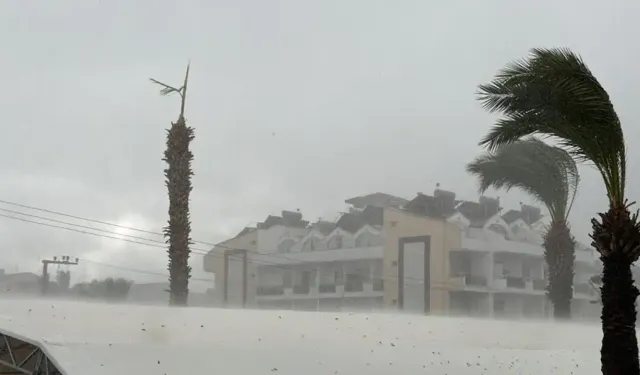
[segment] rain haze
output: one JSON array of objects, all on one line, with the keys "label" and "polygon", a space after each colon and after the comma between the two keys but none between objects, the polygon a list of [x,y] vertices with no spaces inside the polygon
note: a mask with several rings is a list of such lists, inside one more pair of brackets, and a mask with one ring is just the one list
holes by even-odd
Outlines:
[{"label": "rain haze", "polygon": [[[298,374],[369,374],[438,372],[453,374],[600,373],[598,347],[603,336],[602,364],[627,370],[607,374],[637,373],[637,362],[624,357],[635,343],[634,279],[625,271],[637,258],[631,250],[637,229],[613,203],[607,228],[599,228],[598,252],[590,244],[591,218],[609,208],[602,175],[591,165],[579,164],[580,184],[568,221],[552,220],[544,204],[518,189],[479,191],[479,179],[467,172],[467,164],[486,151],[478,143],[499,118],[481,106],[477,86],[491,81],[506,63],[527,56],[531,48],[565,47],[581,55],[613,101],[629,146],[625,195],[632,201],[640,197],[640,157],[634,143],[640,138],[638,97],[640,50],[630,43],[639,32],[640,1],[506,1],[259,0],[169,1],[76,0],[38,1],[1,0],[0,9],[1,82],[0,221],[0,368],[36,374],[42,363],[55,374],[171,373]],[[588,111],[611,114],[609,103],[585,72],[562,68],[563,85],[557,85],[559,51],[553,50],[538,70],[509,88],[528,117],[541,92],[552,99],[535,120],[564,115],[554,126],[574,126],[573,115],[612,127],[584,127],[618,134],[616,116],[582,117]],[[178,95],[162,95],[150,77],[179,88],[190,71],[185,123],[195,129],[192,189],[188,208],[188,172],[179,149],[188,144]],[[561,188],[541,178],[552,192],[570,190],[571,159],[564,167]],[[189,208],[191,223],[191,280],[185,261]],[[169,210],[168,184],[172,203],[171,245],[162,237]],[[375,193],[389,194],[381,204],[349,200]],[[529,172],[543,165],[541,154],[529,154]],[[165,150],[168,156],[173,182],[165,183]],[[603,137],[586,137],[599,140],[596,149],[605,153]],[[167,248],[172,258],[170,287]]]},{"label": "rain haze", "polygon": [[[0,154],[0,199],[157,232],[166,223],[168,203],[161,159],[165,144],[165,130],[178,113],[179,99],[160,96],[149,76],[178,85],[188,60],[193,64],[186,120],[196,131],[192,207],[193,239],[213,244],[234,235],[247,225],[284,210],[300,210],[308,220],[334,220],[345,207],[345,198],[380,191],[411,199],[417,192],[432,192],[436,184],[456,192],[460,199],[477,200],[477,182],[465,172],[465,165],[483,150],[476,144],[494,120],[475,99],[476,86],[489,80],[501,66],[537,46],[567,46],[580,53],[612,96],[630,144],[639,137],[636,87],[640,87],[640,74],[635,67],[640,51],[629,47],[629,38],[640,33],[637,19],[640,4],[633,1],[487,2],[361,1],[166,1],[81,1],[31,2],[8,0],[0,2],[0,44],[3,48],[1,105],[3,115]],[[7,270],[37,271],[41,259],[60,254],[152,272],[166,273],[166,253],[160,249],[2,218],[0,222],[1,266]],[[577,239],[588,243],[589,218],[607,207],[602,183],[596,169],[581,165],[582,182],[570,220]],[[78,280],[121,275],[138,280],[160,280],[164,278],[85,262],[74,271]],[[637,150],[630,148],[628,192],[634,198],[640,190]],[[508,208],[535,201],[520,192],[487,192]],[[191,261],[195,277],[211,278],[202,271],[202,257],[194,254]]]}]

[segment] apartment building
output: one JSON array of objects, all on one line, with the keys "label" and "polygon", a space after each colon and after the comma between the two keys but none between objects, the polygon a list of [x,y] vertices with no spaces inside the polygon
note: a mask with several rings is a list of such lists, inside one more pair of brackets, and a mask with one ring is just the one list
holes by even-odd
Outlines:
[{"label": "apartment building", "polygon": [[[545,296],[546,272],[541,244],[543,226],[541,210],[524,204],[517,210],[503,210],[497,198],[480,197],[478,201],[459,201],[453,192],[436,189],[432,195],[418,194],[412,201],[380,193],[345,200],[352,207],[334,223],[323,221],[308,223],[299,212],[283,211],[281,216],[270,216],[253,228],[246,228],[235,237],[216,246],[205,258],[204,270],[215,273],[217,299],[229,306],[309,310],[351,310],[394,309],[417,313],[456,314],[503,317],[543,317],[549,315],[550,306]],[[588,278],[595,272],[593,251],[580,245],[576,252],[576,273],[574,285],[574,316],[586,318],[597,314],[597,308],[590,302],[596,297],[588,284]]]}]

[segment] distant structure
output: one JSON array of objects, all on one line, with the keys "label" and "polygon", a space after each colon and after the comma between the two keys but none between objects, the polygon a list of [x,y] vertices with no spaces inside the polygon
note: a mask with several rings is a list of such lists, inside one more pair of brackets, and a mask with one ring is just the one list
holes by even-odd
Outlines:
[{"label": "distant structure", "polygon": [[4,270],[0,269],[0,294],[16,294],[25,295],[36,294],[40,291],[41,279],[37,274],[27,272],[11,273],[6,273]]},{"label": "distant structure", "polygon": [[[411,201],[382,192],[346,199],[351,208],[334,223],[320,220],[313,223],[304,220],[301,212],[283,211],[281,216],[269,216],[255,227],[249,227],[213,248],[204,259],[204,271],[215,273],[216,285],[213,295],[223,305],[281,309],[316,310],[355,310],[392,309],[423,313],[516,318],[540,318],[549,316],[551,307],[546,297],[547,273],[542,250],[543,216],[539,208],[522,204],[519,209],[503,210],[499,198],[481,196],[477,201],[459,200],[454,192],[438,188],[431,195],[418,193]],[[575,319],[596,317],[599,313],[590,302],[596,296],[588,281],[595,271],[596,256],[587,246],[579,245],[576,254],[573,309]]]},{"label": "distant structure", "polygon": [[79,261],[79,258],[75,258],[73,261],[70,256],[62,256],[60,259],[56,256],[54,256],[53,259],[48,259],[42,260],[43,270],[42,268],[41,287],[42,295],[46,295],[48,290],[50,279],[48,269],[49,265],[67,265],[65,266],[74,265],[78,265]]},{"label": "distant structure", "polygon": [[389,194],[377,192],[378,193],[369,194],[352,198],[345,200],[345,203],[349,204],[353,208],[358,210],[362,210],[368,206],[372,206],[381,208],[388,207],[392,207],[399,208],[403,206],[409,202],[406,199],[395,196]]}]

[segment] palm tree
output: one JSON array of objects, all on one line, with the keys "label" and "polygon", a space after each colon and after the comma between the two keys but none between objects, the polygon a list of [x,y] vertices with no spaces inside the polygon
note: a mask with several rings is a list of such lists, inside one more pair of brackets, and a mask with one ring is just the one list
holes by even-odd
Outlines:
[{"label": "palm tree", "polygon": [[603,306],[601,315],[603,332],[601,359],[603,375],[640,374],[635,326],[636,316],[635,301],[639,293],[633,282],[631,264],[638,259],[640,252],[640,230],[637,213],[630,214],[630,205],[625,196],[626,174],[626,150],[622,127],[608,94],[581,58],[569,49],[532,49],[528,58],[510,63],[497,74],[492,82],[479,86],[478,98],[489,112],[498,112],[504,114],[480,143],[490,151],[528,136],[536,134],[553,138],[578,161],[587,161],[594,165],[601,174],[606,189],[609,206],[608,210],[592,220],[592,244],[597,250],[603,263],[603,272],[601,293]]},{"label": "palm tree", "polygon": [[166,95],[177,93],[181,96],[181,106],[178,120],[172,123],[167,132],[166,148],[163,159],[169,166],[164,170],[169,198],[169,217],[168,224],[164,229],[164,234],[168,244],[170,293],[169,304],[179,306],[187,306],[189,290],[188,286],[191,270],[189,263],[191,238],[190,233],[191,229],[189,207],[189,199],[192,188],[191,181],[192,172],[191,165],[193,155],[190,149],[190,144],[194,137],[194,129],[186,125],[184,114],[187,92],[187,88],[189,73],[189,64],[186,71],[182,87],[175,88],[153,79],[151,81],[162,86],[161,94]]},{"label": "palm tree", "polygon": [[501,146],[496,152],[490,152],[480,156],[467,166],[467,171],[478,178],[480,182],[479,193],[484,193],[488,188],[505,189],[520,188],[545,205],[549,211],[551,222],[544,237],[544,255],[549,271],[549,282],[546,292],[554,307],[554,318],[559,319],[568,319],[571,315],[571,301],[573,293],[574,259],[575,242],[571,234],[567,220],[576,192],[579,181],[579,176],[576,164],[570,154],[564,150],[547,144],[535,138],[529,138]]}]

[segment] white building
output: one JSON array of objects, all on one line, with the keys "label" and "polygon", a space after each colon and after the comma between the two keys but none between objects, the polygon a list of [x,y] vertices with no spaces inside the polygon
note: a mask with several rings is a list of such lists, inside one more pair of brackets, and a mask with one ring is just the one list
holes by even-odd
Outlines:
[{"label": "white building", "polygon": [[[379,193],[347,200],[355,206],[335,223],[321,222],[310,224],[303,220],[301,213],[284,211],[281,216],[270,216],[255,228],[247,228],[239,235],[216,246],[205,259],[205,270],[216,274],[216,296],[228,305],[311,310],[348,310],[390,308],[420,312],[513,317],[541,317],[549,315],[550,305],[545,296],[546,268],[544,264],[541,233],[543,226],[540,210],[524,204],[519,210],[502,211],[497,199],[482,197],[478,202],[458,201],[453,193],[437,189],[432,196],[421,194],[409,201]],[[576,250],[573,315],[579,319],[597,315],[597,308],[590,302],[596,297],[586,281],[595,272],[593,251],[580,245]]]}]

